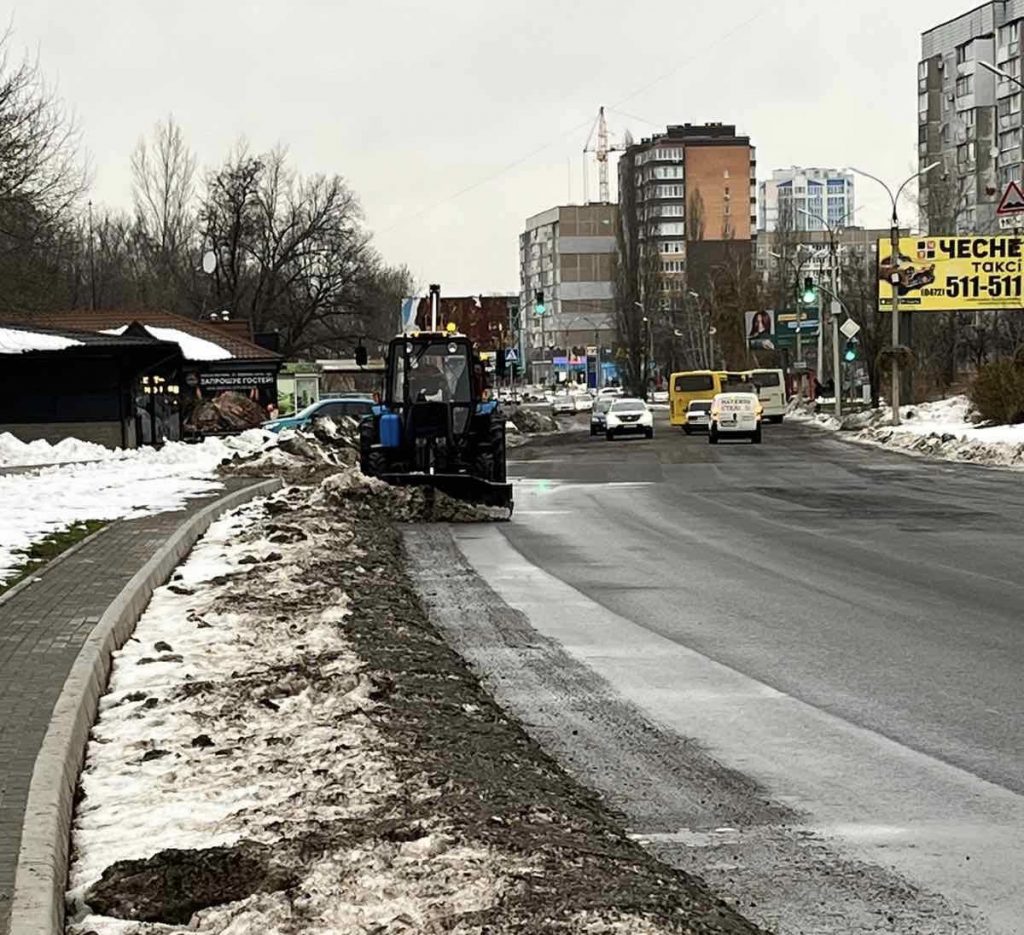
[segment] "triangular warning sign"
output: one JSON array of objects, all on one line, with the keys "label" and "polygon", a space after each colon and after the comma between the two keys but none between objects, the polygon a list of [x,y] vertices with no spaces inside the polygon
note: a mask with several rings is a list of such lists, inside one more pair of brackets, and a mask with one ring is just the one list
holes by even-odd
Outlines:
[{"label": "triangular warning sign", "polygon": [[508,348],[505,352],[505,357],[506,363],[514,363],[518,362],[518,350],[515,348]]},{"label": "triangular warning sign", "polygon": [[1005,190],[997,208],[997,215],[1003,215],[1024,212],[1024,192],[1019,184],[1015,181],[1010,181]]}]

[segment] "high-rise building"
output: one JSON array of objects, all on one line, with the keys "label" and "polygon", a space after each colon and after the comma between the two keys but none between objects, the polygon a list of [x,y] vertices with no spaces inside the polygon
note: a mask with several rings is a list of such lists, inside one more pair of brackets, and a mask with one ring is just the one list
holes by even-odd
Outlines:
[{"label": "high-rise building", "polygon": [[[608,358],[615,331],[614,288],[618,207],[610,204],[560,205],[530,217],[520,238],[520,305],[528,362],[527,375],[535,382],[548,382],[556,372],[586,371],[586,351],[579,353],[580,348],[597,346],[603,360]],[[538,291],[544,292],[544,313],[539,315],[535,300]]]},{"label": "high-rise building", "polygon": [[[828,225],[837,226],[851,223],[854,210],[854,178],[852,173],[834,169],[792,167],[787,169],[773,170],[771,179],[760,181],[758,188],[758,231],[774,232],[779,224],[780,214],[789,230],[805,232],[826,230]],[[819,218],[826,219],[827,225]]]},{"label": "high-rise building", "polygon": [[[937,161],[942,164],[922,178],[919,186],[922,224],[930,233],[990,232],[996,229],[996,208],[1004,187],[1011,181],[1022,179],[1022,89],[1013,79],[1021,80],[1021,23],[1024,18],[1024,0],[993,0],[923,32],[918,75],[919,164],[921,168]],[[983,66],[983,62],[1004,72],[1009,78],[999,77]]]},{"label": "high-rise building", "polygon": [[664,133],[627,145],[618,163],[620,210],[624,253],[619,262],[626,264],[623,273],[633,282],[632,295],[641,299],[645,312],[651,316],[655,356],[674,365],[687,354],[672,337],[695,301],[707,312],[715,271],[732,268],[738,282],[750,271],[752,239],[756,223],[756,154],[748,136],[737,135],[736,126],[712,123],[702,125],[669,125]]}]

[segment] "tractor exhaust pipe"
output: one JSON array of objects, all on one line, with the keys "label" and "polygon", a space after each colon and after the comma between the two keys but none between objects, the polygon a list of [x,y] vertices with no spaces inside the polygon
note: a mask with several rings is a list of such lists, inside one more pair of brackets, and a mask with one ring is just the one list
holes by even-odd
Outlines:
[{"label": "tractor exhaust pipe", "polygon": [[438,330],[438,318],[439,304],[440,284],[430,284],[429,290],[431,317],[431,332],[436,333]]}]

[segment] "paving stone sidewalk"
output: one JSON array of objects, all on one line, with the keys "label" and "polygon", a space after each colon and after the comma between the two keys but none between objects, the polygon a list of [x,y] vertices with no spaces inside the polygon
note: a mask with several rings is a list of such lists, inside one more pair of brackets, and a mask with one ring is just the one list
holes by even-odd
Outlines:
[{"label": "paving stone sidewalk", "polygon": [[189,501],[186,509],[114,523],[57,564],[38,573],[39,580],[0,603],[0,935],[6,935],[22,824],[34,763],[49,724],[50,715],[81,645],[106,609],[133,576],[186,518],[226,494],[257,482],[255,478],[231,478],[219,492]]}]

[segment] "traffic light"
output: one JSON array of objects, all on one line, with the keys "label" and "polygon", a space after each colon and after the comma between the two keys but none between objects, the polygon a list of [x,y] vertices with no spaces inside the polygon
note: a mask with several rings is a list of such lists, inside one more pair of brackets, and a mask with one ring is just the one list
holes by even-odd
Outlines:
[{"label": "traffic light", "polygon": [[816,305],[818,301],[818,292],[812,276],[806,276],[804,280],[803,288],[800,294],[800,300],[805,305]]},{"label": "traffic light", "polygon": [[859,357],[860,352],[859,343],[854,340],[848,340],[846,343],[844,353],[844,360],[847,362],[851,362],[856,361]]},{"label": "traffic light", "polygon": [[544,315],[546,310],[544,295],[544,290],[539,289],[534,292],[534,310],[536,315]]}]

